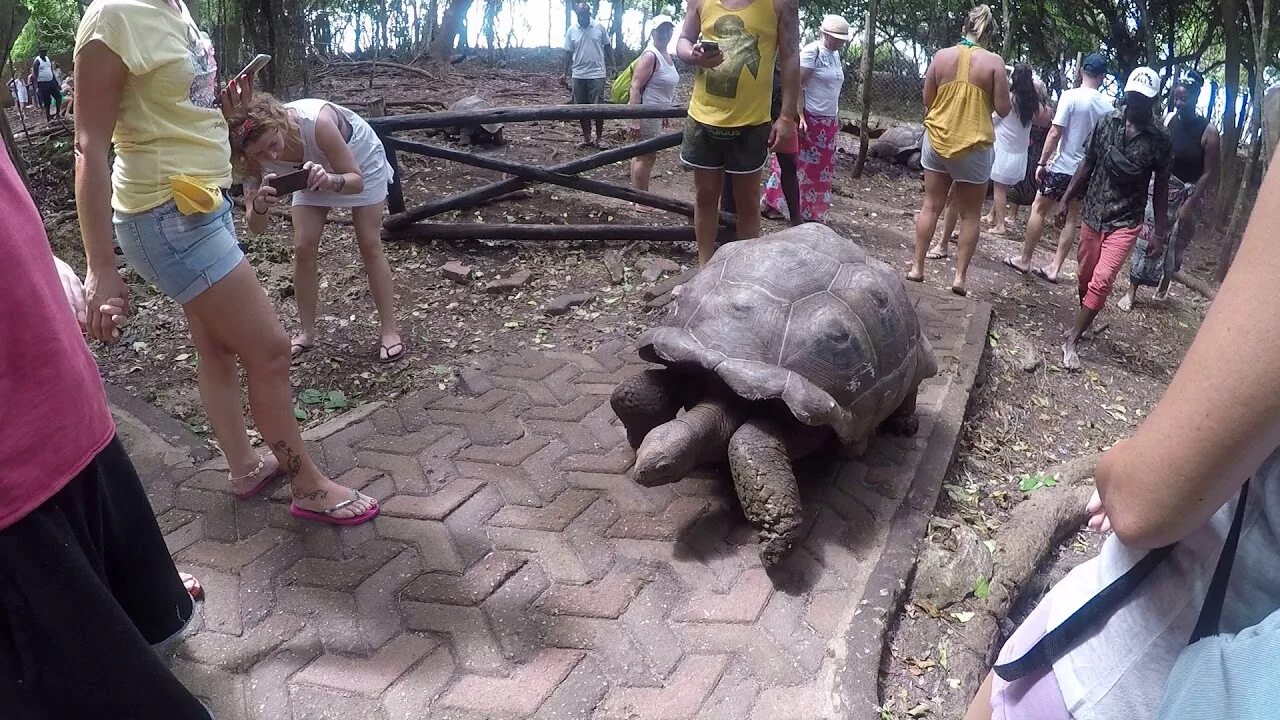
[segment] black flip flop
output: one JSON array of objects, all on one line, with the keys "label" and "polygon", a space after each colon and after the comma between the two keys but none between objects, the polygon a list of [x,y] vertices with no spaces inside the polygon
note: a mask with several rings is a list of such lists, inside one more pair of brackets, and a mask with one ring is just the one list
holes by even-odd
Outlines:
[{"label": "black flip flop", "polygon": [[1030,270],[1031,274],[1051,284],[1058,284],[1058,280],[1055,278],[1050,278],[1041,267],[1035,267]]},{"label": "black flip flop", "polygon": [[904,275],[904,278],[909,281],[917,283],[924,283],[924,277],[922,276],[918,278],[914,278],[909,275]]},{"label": "black flip flop", "polygon": [[1006,256],[1002,258],[1002,263],[1008,267],[1020,273],[1025,275],[1029,270],[1024,270],[1016,265],[1013,261],[1013,256]]},{"label": "black flip flop", "polygon": [[[403,342],[399,342],[389,345],[380,345],[379,354],[379,362],[385,364],[393,363],[403,358],[406,354],[406,349]],[[399,348],[398,352],[392,352],[395,348]]]},{"label": "black flip flop", "polygon": [[967,297],[967,290],[963,287],[951,286],[950,290],[952,293],[962,297]]}]

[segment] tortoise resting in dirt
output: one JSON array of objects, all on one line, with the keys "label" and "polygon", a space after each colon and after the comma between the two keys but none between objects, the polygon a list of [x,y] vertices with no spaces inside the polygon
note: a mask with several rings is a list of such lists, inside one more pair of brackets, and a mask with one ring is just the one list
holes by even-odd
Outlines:
[{"label": "tortoise resting in dirt", "polygon": [[665,366],[630,377],[615,388],[610,401],[637,453],[631,477],[647,487],[679,480],[697,466],[728,460],[736,492],[748,519],[759,531],[762,559],[767,568],[777,563],[796,540],[801,526],[801,506],[791,461],[834,441],[860,455],[876,427],[910,436],[919,428],[914,413],[918,385],[937,372],[936,360],[898,273],[824,225],[810,223],[754,240],[729,243],[720,248],[707,266],[685,285],[665,323],[642,334],[638,353],[645,359]]},{"label": "tortoise resting in dirt", "polygon": [[905,165],[914,170],[921,171],[921,151],[925,127],[919,124],[905,124],[889,128],[869,144],[869,154],[880,159]]},{"label": "tortoise resting in dirt", "polygon": [[[446,129],[446,134],[457,139],[461,145],[504,145],[503,133],[503,125],[499,123],[486,123],[451,127]],[[477,95],[470,95],[459,100],[449,107],[449,110],[462,111],[491,109],[493,106],[491,102]]]}]

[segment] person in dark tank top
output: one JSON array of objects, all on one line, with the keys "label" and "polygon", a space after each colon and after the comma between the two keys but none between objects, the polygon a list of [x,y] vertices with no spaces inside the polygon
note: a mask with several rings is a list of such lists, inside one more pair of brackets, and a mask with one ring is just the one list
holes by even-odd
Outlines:
[{"label": "person in dark tank top", "polygon": [[1135,252],[1132,258],[1129,289],[1117,306],[1123,311],[1129,311],[1137,301],[1137,288],[1143,285],[1156,287],[1156,300],[1165,300],[1173,276],[1181,270],[1184,253],[1197,232],[1204,197],[1215,184],[1219,161],[1220,140],[1218,131],[1207,117],[1199,115],[1196,108],[1203,85],[1203,78],[1193,69],[1176,84],[1171,94],[1174,111],[1166,120],[1172,143],[1169,211],[1173,216],[1169,241],[1162,256],[1148,259],[1140,252]]}]

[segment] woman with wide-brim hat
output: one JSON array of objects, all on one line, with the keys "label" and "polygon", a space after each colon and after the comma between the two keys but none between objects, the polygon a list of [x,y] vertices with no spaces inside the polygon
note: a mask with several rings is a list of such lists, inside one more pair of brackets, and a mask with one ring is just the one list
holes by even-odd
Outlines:
[{"label": "woman with wide-brim hat", "polygon": [[831,204],[831,189],[834,176],[839,124],[839,97],[845,78],[841,54],[852,35],[848,21],[837,15],[826,15],[821,22],[821,37],[803,47],[800,54],[801,70],[801,117],[798,160],[799,208],[788,208],[780,180],[781,174],[776,156],[771,163],[771,171],[763,192],[764,213],[777,216],[798,214],[802,221],[820,221]]}]

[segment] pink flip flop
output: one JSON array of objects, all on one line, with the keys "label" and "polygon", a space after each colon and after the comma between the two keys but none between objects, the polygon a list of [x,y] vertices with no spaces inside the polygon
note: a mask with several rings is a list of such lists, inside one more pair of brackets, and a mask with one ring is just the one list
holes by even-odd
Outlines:
[{"label": "pink flip flop", "polygon": [[[278,467],[274,472],[269,474],[251,489],[243,493],[234,493],[236,498],[241,501],[246,501],[258,495],[271,483],[284,475],[284,468]],[[260,459],[259,465],[254,474],[261,471],[264,465],[265,461]]]},{"label": "pink flip flop", "polygon": [[380,505],[376,504],[363,514],[349,517],[334,517],[333,513],[342,509],[357,501],[361,494],[353,490],[355,496],[348,500],[341,502],[326,510],[319,512],[302,509],[295,504],[290,504],[290,514],[296,518],[318,522],[346,526],[353,526],[367,522],[377,516],[380,511]]}]

